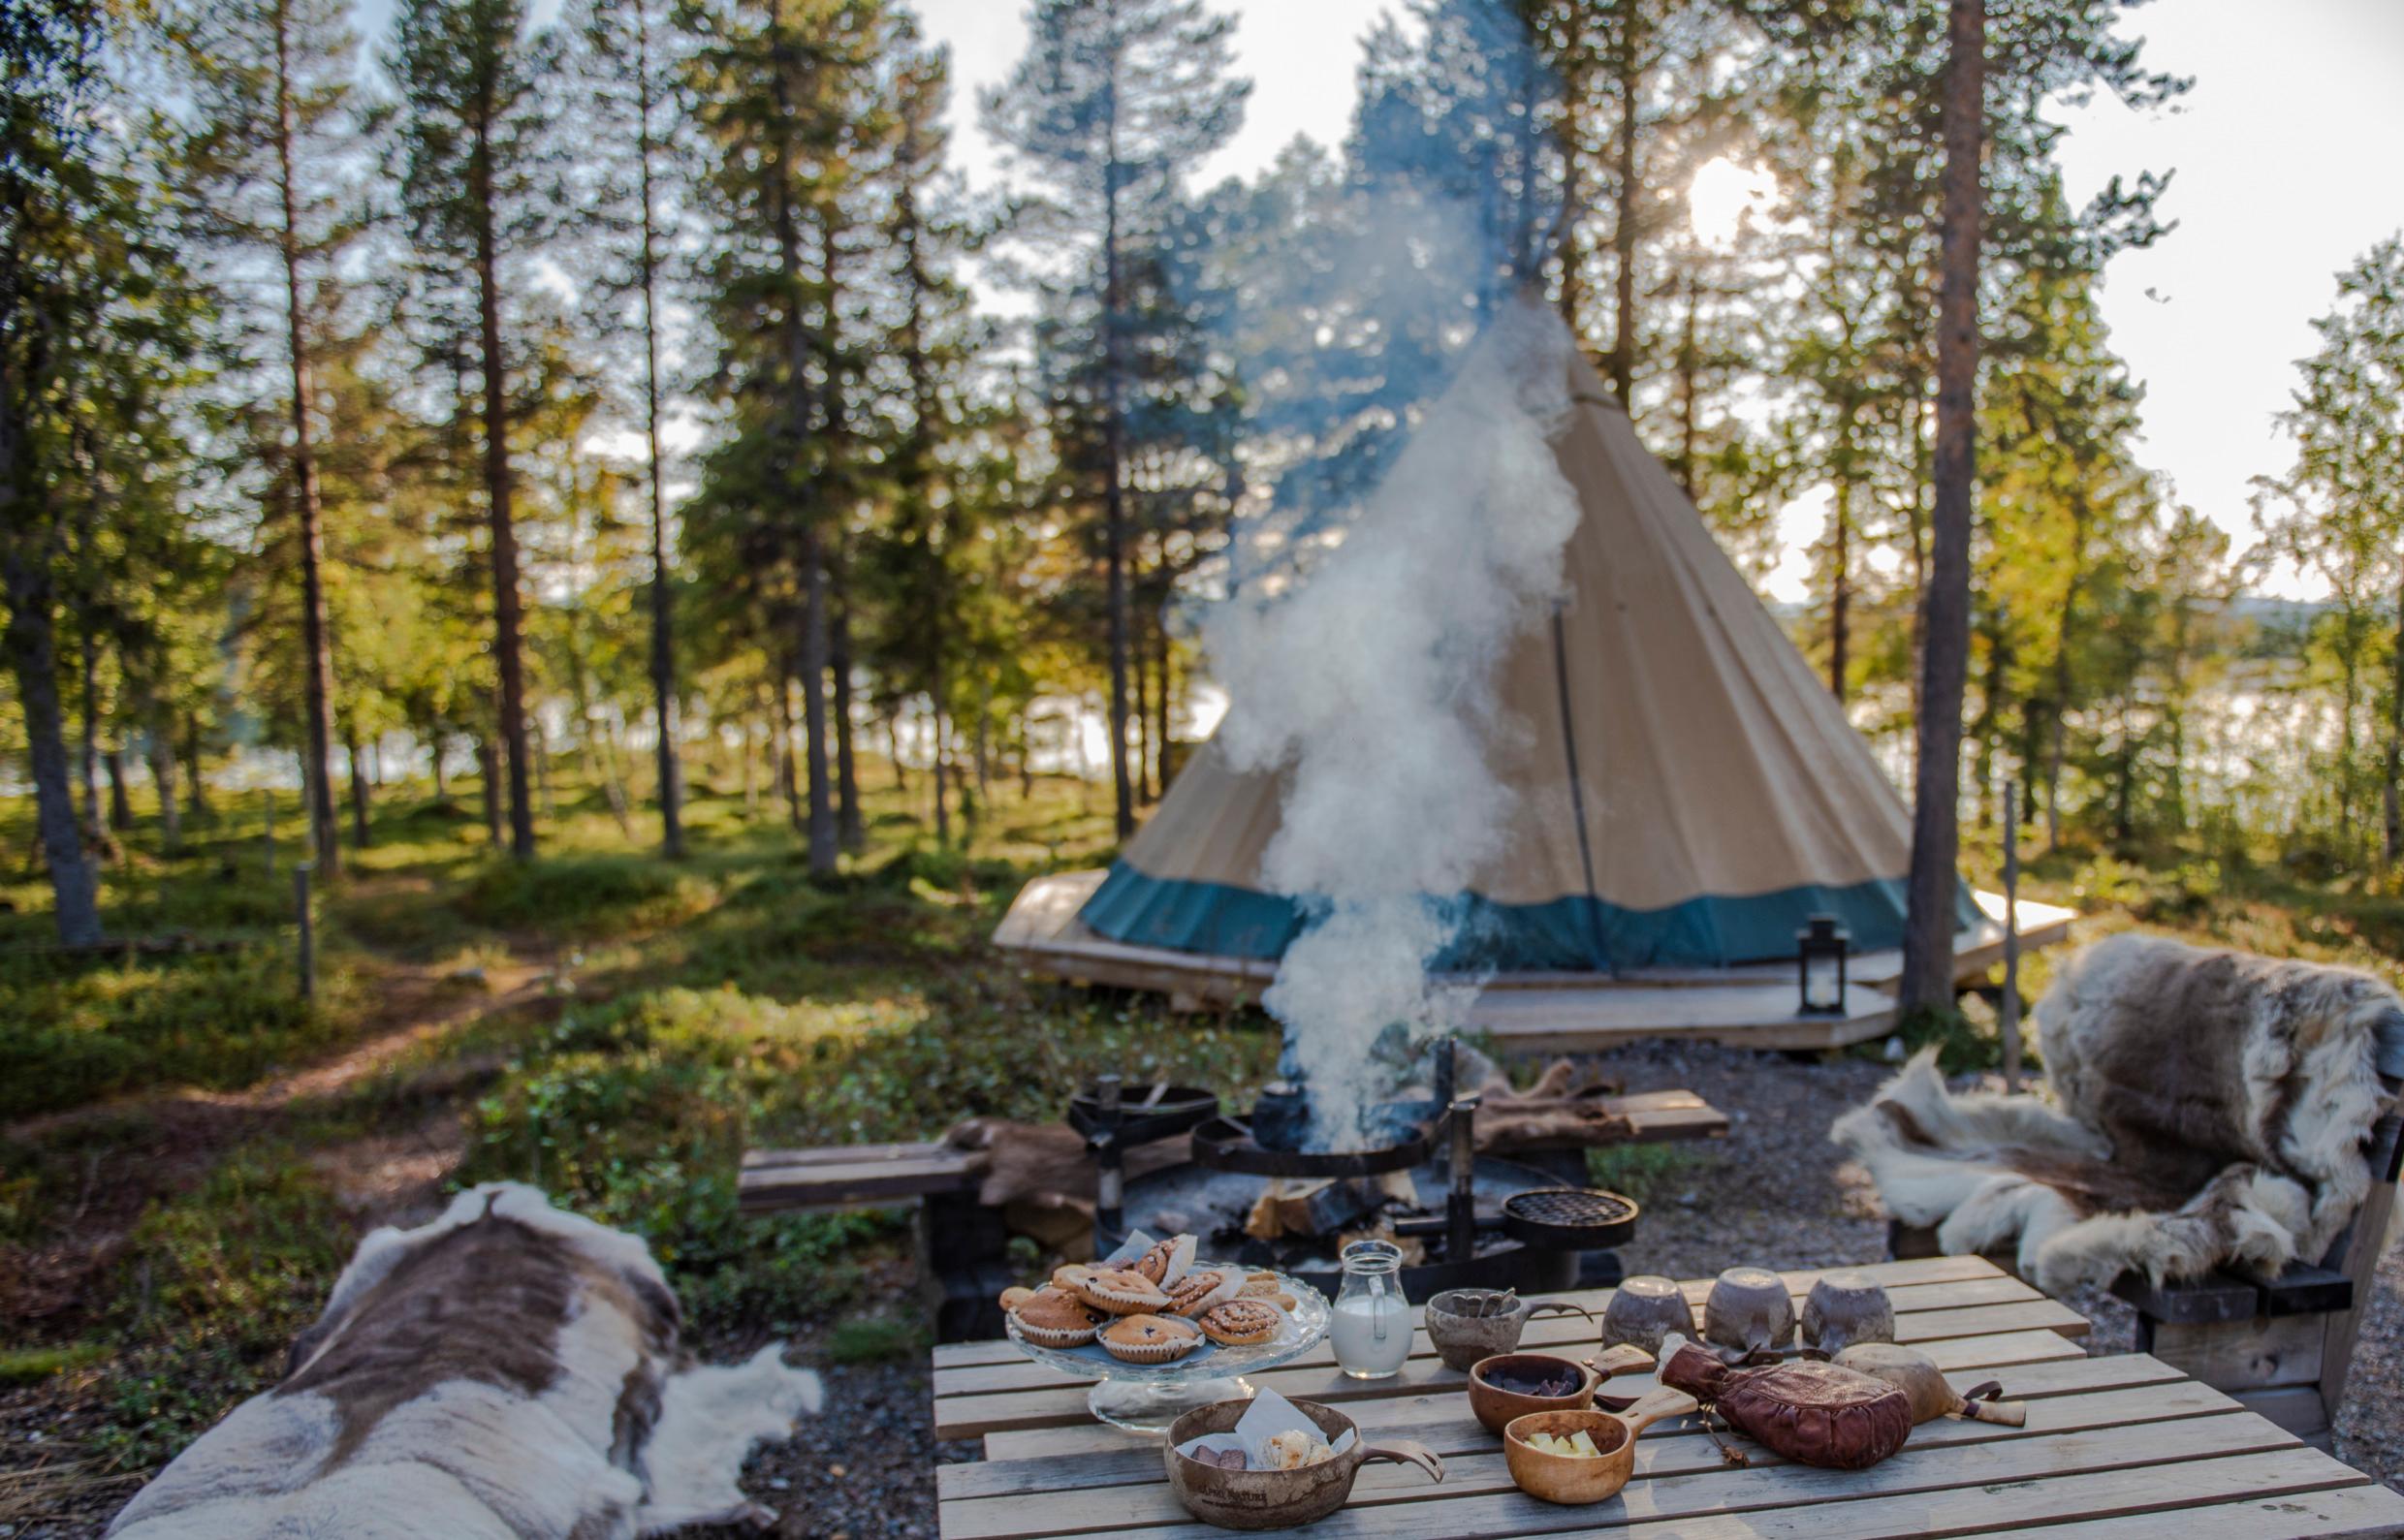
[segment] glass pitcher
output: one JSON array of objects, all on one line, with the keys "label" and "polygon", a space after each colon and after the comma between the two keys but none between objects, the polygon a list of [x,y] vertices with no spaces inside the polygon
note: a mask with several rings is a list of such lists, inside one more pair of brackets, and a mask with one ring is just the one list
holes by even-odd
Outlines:
[{"label": "glass pitcher", "polygon": [[1329,1334],[1340,1368],[1346,1376],[1367,1380],[1390,1378],[1398,1373],[1408,1357],[1413,1334],[1409,1304],[1398,1279],[1402,1254],[1395,1242],[1366,1239],[1344,1246],[1341,1254],[1343,1281],[1332,1310]]}]

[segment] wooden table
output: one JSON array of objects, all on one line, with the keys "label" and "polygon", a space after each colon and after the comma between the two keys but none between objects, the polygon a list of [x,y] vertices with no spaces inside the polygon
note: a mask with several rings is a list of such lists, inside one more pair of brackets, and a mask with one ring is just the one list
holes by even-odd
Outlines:
[{"label": "wooden table", "polygon": [[[1435,1447],[1448,1466],[1440,1487],[1408,1466],[1365,1466],[1346,1508],[1304,1531],[1314,1540],[1451,1540],[1455,1537],[1605,1531],[1645,1537],[1961,1535],[2039,1529],[2049,1537],[2175,1536],[2177,1540],[2404,1532],[2404,1498],[2147,1355],[2085,1356],[2086,1320],[1977,1257],[1943,1257],[1867,1268],[1893,1293],[1900,1339],[1930,1352],[1959,1388],[1999,1378],[2007,1396],[2031,1402],[2025,1430],[1944,1419],[1917,1428],[1905,1451],[1867,1472],[1825,1471],[1785,1463],[1740,1439],[1754,1463],[1733,1469],[1692,1417],[1661,1426],[1638,1442],[1634,1479],[1618,1499],[1579,1509],[1539,1504],[1511,1487],[1499,1441],[1468,1416],[1462,1375],[1441,1367],[1421,1334],[1413,1357],[1396,1379],[1369,1384],[1341,1377],[1326,1350],[1253,1378],[1256,1386],[1344,1405],[1369,1438],[1407,1436]],[[941,1531],[946,1540],[1003,1540],[1094,1534],[1124,1540],[1195,1540],[1223,1533],[1189,1520],[1165,1485],[1160,1445],[1094,1423],[1085,1409],[1086,1383],[1065,1381],[1021,1357],[1004,1341],[939,1346],[933,1354],[936,1436],[984,1440],[984,1461],[939,1467]],[[1527,1345],[1574,1343],[1590,1328],[1575,1317],[1531,1322]],[[1784,1274],[1799,1300],[1818,1273]],[[1608,1291],[1570,1296],[1599,1312]],[[1650,1381],[1620,1379],[1612,1391],[1631,1395]],[[1698,1306],[1709,1280],[1683,1285]]]}]

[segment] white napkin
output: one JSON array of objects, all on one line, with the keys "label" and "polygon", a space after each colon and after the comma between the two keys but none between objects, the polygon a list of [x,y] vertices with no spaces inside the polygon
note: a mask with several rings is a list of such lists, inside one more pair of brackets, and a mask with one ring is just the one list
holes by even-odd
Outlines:
[{"label": "white napkin", "polygon": [[[1270,1441],[1281,1432],[1299,1430],[1314,1440],[1322,1437],[1321,1430],[1289,1400],[1272,1389],[1258,1393],[1232,1431],[1203,1435],[1179,1446],[1179,1453],[1190,1458],[1203,1449],[1217,1454],[1232,1449],[1244,1452],[1249,1469],[1263,1470],[1271,1468],[1266,1456]],[[1330,1446],[1333,1453],[1342,1454],[1355,1442],[1355,1433],[1348,1429]]]}]

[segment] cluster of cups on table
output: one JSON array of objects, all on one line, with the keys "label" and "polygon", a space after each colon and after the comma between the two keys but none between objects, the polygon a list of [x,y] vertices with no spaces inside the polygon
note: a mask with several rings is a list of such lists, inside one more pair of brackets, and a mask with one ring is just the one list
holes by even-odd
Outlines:
[{"label": "cluster of cups on table", "polygon": [[[1705,1300],[1701,1340],[1730,1362],[1791,1351],[1799,1332],[1803,1350],[1829,1357],[1855,1343],[1894,1341],[1895,1316],[1887,1292],[1865,1272],[1841,1271],[1825,1273],[1815,1282],[1799,1314],[1781,1275],[1756,1266],[1728,1269],[1716,1279]],[[1592,1314],[1566,1302],[1536,1302],[1482,1290],[1453,1290],[1432,1297],[1426,1310],[1427,1329],[1439,1357],[1449,1367],[1470,1372],[1483,1360],[1514,1351],[1528,1320],[1546,1313]],[[1600,1335],[1604,1349],[1631,1346],[1657,1358],[1667,1336],[1691,1336],[1696,1332],[1691,1306],[1678,1284],[1663,1276],[1640,1275],[1621,1282],[1605,1306]]]}]

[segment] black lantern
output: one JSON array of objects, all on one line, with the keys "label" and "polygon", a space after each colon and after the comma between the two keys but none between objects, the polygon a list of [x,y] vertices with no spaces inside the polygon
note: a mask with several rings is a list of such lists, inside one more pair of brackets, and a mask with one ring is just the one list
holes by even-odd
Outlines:
[{"label": "black lantern", "polygon": [[1844,1015],[1846,1010],[1847,963],[1850,935],[1832,915],[1812,915],[1806,927],[1796,932],[1798,955],[1799,1015]]}]

